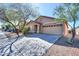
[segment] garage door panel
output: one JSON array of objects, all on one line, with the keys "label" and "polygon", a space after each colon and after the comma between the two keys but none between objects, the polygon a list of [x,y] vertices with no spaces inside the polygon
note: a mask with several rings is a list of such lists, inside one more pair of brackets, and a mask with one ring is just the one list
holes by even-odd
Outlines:
[{"label": "garage door panel", "polygon": [[63,34],[63,27],[62,26],[60,27],[43,27],[43,33],[50,34]]}]

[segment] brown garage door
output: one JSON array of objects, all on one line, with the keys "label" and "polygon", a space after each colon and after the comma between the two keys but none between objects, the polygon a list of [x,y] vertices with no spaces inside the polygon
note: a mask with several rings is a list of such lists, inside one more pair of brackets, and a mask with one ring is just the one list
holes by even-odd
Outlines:
[{"label": "brown garage door", "polygon": [[50,34],[63,34],[63,25],[61,24],[56,24],[52,25],[47,25],[43,26],[43,33]]}]

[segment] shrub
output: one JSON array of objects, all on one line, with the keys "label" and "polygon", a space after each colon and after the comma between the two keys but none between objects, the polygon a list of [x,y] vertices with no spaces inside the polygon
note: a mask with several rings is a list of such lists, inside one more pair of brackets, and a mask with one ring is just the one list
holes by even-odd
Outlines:
[{"label": "shrub", "polygon": [[29,28],[24,27],[24,29],[22,31],[23,35],[24,34],[28,33],[29,29]]},{"label": "shrub", "polygon": [[72,33],[72,31],[70,30],[67,31],[70,33]]},{"label": "shrub", "polygon": [[4,31],[13,32],[14,32],[14,27],[8,23],[7,23],[3,25],[2,24],[2,28]]}]

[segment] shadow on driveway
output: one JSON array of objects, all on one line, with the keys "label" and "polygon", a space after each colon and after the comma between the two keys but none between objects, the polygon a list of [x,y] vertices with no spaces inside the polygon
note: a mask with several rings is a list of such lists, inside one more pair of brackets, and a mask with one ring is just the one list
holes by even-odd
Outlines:
[{"label": "shadow on driveway", "polygon": [[58,39],[62,36],[58,35],[54,35],[44,34],[28,34],[27,37],[38,38],[39,38],[46,41],[50,43],[55,43],[57,39]]}]

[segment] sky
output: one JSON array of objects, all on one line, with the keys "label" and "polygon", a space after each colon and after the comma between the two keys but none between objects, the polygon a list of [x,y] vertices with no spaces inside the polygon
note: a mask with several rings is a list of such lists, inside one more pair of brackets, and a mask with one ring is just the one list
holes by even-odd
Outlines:
[{"label": "sky", "polygon": [[[40,15],[48,16],[53,17],[57,17],[53,15],[55,7],[60,5],[62,3],[37,3],[39,4],[34,4],[37,8],[38,6],[38,8]],[[79,20],[77,21],[76,22],[76,27],[79,26]],[[67,22],[72,26],[73,24],[73,22]]]},{"label": "sky", "polygon": [[37,3],[39,4],[34,4],[38,9],[40,14],[46,16],[54,17],[53,14],[53,12],[56,6],[61,5],[57,3]]},{"label": "sky", "polygon": [[[52,17],[56,18],[54,17],[57,17],[53,15],[54,13],[54,11],[55,7],[61,5],[61,3],[33,3],[31,4],[38,8],[38,13],[39,11],[40,15]],[[76,23],[76,27],[79,26],[79,19]],[[74,23],[72,22],[67,22],[72,25]]]}]

